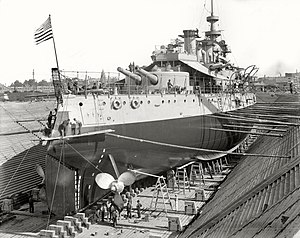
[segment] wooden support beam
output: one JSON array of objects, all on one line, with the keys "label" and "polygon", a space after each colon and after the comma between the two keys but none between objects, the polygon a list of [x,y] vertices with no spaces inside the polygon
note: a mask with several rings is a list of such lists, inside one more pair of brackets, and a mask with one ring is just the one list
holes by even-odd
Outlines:
[{"label": "wooden support beam", "polygon": [[[14,135],[23,134],[34,133],[43,132],[40,130],[29,130],[27,131],[14,132],[6,133],[0,133],[0,136],[5,136]],[[38,141],[40,140],[35,140]]]},{"label": "wooden support beam", "polygon": [[189,166],[190,165],[194,164],[195,162],[196,161],[192,161],[179,167],[176,168],[178,169],[182,169]]},{"label": "wooden support beam", "polygon": [[295,107],[294,108],[292,107],[280,106],[282,107],[276,106],[256,106],[253,108],[258,109],[265,109],[269,110],[278,109],[282,110],[282,109],[286,111],[291,111],[296,110],[294,109],[298,107]]},{"label": "wooden support beam", "polygon": [[232,113],[228,115],[235,115],[235,117],[238,113],[238,115],[245,114],[248,116],[256,116],[263,117],[278,118],[278,117],[286,119],[288,118],[295,119],[300,119],[300,117],[299,116],[287,115],[277,115],[273,114],[273,115],[268,114],[270,115],[262,114],[255,113],[241,112],[237,112],[239,113],[230,112]]},{"label": "wooden support beam", "polygon": [[259,105],[260,104],[268,105],[271,104],[271,105],[274,104],[300,104],[300,102],[294,101],[290,102],[261,102],[255,103]]},{"label": "wooden support beam", "polygon": [[224,116],[212,115],[206,115],[207,117],[211,117],[223,119],[232,120],[248,122],[253,122],[253,123],[257,122],[262,124],[263,123],[270,123],[282,125],[296,126],[300,126],[300,124],[298,123],[283,122],[268,120],[259,119],[255,119],[251,118],[251,119],[245,117],[237,116],[228,116],[222,115]]},{"label": "wooden support beam", "polygon": [[245,122],[239,122],[239,125],[243,125],[254,126],[260,126],[271,127],[282,128],[286,128],[289,126],[287,125],[279,125],[269,124],[263,123],[259,123],[247,122],[249,123]]},{"label": "wooden support beam", "polygon": [[153,174],[151,174],[144,172],[136,170],[130,169],[127,170],[140,174],[144,175],[158,178],[162,177],[162,178],[166,179],[166,178],[162,176],[158,176]]},{"label": "wooden support beam", "polygon": [[285,132],[288,130],[273,128],[263,127],[253,126],[249,126],[237,125],[223,124],[224,127],[230,127],[241,128],[250,129],[265,130],[274,131],[281,132]]},{"label": "wooden support beam", "polygon": [[18,123],[21,122],[31,122],[35,121],[39,122],[43,121],[47,121],[47,118],[41,118],[37,119],[28,119],[16,120],[14,121]]},{"label": "wooden support beam", "polygon": [[281,134],[279,134],[266,133],[258,132],[245,131],[235,130],[227,129],[215,128],[208,128],[211,130],[219,131],[234,132],[246,134],[260,135],[267,136],[279,137],[283,137],[283,135]]}]

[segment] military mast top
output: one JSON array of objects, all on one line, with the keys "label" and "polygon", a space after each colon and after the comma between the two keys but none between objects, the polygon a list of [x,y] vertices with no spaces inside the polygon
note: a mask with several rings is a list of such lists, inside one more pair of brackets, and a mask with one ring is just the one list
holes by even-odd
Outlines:
[{"label": "military mast top", "polygon": [[218,16],[214,16],[213,5],[213,0],[211,0],[211,15],[207,17],[207,22],[211,23],[210,24],[210,31],[205,32],[205,36],[207,36],[211,41],[215,41],[221,34],[221,31],[219,30],[217,30],[216,24],[219,20],[219,18]]}]

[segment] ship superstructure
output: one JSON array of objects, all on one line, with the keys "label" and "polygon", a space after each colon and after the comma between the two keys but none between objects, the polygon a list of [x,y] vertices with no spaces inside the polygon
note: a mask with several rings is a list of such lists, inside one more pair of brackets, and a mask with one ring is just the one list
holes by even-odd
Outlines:
[{"label": "ship superstructure", "polygon": [[[230,51],[224,41],[216,41],[221,32],[216,29],[215,24],[218,19],[213,13],[206,19],[211,25],[210,30],[205,33],[205,39],[198,37],[198,30],[185,30],[179,39],[154,51],[151,57],[153,61],[148,67],[142,67],[132,64],[126,69],[119,67],[117,74],[102,74],[97,77],[85,73],[83,81],[78,72],[72,76],[53,68],[53,80],[58,101],[58,110],[51,134],[45,141],[50,141],[46,163],[46,187],[49,207],[55,215],[73,212],[92,203],[110,190],[100,188],[110,188],[115,192],[122,192],[118,177],[124,172],[133,170],[145,173],[157,174],[196,159],[213,160],[234,149],[245,136],[245,134],[211,129],[222,128],[223,123],[230,124],[234,122],[213,116],[216,114],[239,110],[254,104],[256,100],[255,95],[248,90],[247,81],[251,75],[230,64],[226,57]],[[99,173],[106,173],[117,179],[114,186],[103,186],[96,178]],[[136,176],[137,181],[143,176]]]}]

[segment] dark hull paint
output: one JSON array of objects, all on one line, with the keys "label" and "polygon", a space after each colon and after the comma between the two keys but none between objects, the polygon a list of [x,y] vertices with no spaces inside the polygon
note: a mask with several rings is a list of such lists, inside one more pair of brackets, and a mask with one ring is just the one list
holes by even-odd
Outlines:
[{"label": "dark hull paint", "polygon": [[[176,148],[163,145],[155,144],[109,136],[98,135],[89,137],[84,139],[80,138],[74,139],[66,142],[63,152],[61,142],[57,142],[51,147],[49,147],[49,154],[66,164],[69,168],[67,173],[60,172],[58,181],[68,181],[68,188],[61,184],[56,187],[55,204],[60,209],[55,209],[53,213],[59,213],[63,204],[67,199],[75,194],[73,190],[68,189],[75,177],[74,171],[76,170],[81,177],[79,197],[80,197],[80,207],[83,207],[94,201],[106,192],[99,188],[94,181],[95,176],[100,172],[107,172],[116,177],[114,170],[107,155],[110,154],[115,158],[120,174],[128,168],[139,169],[145,172],[156,174],[167,170],[175,166],[181,165],[190,161],[192,157],[199,155],[209,157],[216,154],[180,148]],[[113,134],[122,135],[129,137],[149,140],[155,142],[160,142],[189,147],[212,149],[226,151],[238,144],[246,135],[235,133],[210,130],[209,128],[222,128],[222,123],[230,124],[230,121],[222,120],[206,116],[198,116],[169,120],[109,126],[98,128],[91,128],[91,132],[102,129],[114,129]],[[57,161],[50,159],[47,162],[46,167],[48,202],[51,201],[57,174]],[[66,212],[72,211],[69,206]],[[62,197],[64,191],[69,192]],[[68,174],[67,179],[64,177]]]}]

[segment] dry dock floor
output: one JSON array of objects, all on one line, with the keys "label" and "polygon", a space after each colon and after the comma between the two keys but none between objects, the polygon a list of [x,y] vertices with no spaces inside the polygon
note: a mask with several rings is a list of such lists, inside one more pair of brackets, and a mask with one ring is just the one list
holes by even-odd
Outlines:
[{"label": "dry dock floor", "polygon": [[[167,203],[168,199],[165,199],[166,203],[165,205],[160,192],[156,203],[157,190],[153,187],[148,187],[132,199],[133,210],[131,219],[127,219],[127,212],[125,208],[121,213],[121,215],[117,221],[117,226],[113,227],[111,221],[105,218],[104,222],[94,219],[90,214],[91,225],[89,229],[84,229],[82,233],[76,233],[75,237],[81,238],[94,237],[118,237],[123,238],[128,237],[132,238],[139,237],[151,237],[155,238],[170,237],[177,237],[180,231],[169,231],[169,217],[179,217],[183,230],[201,209],[207,199],[214,191],[213,187],[217,187],[226,175],[215,175],[212,180],[209,175],[205,175],[205,184],[201,181],[196,180],[190,187],[185,186],[185,192],[183,187],[174,189],[170,188],[168,190],[172,207]],[[35,203],[35,214],[29,214],[25,206],[22,211],[12,211],[16,218],[0,225],[0,238],[20,238],[37,237],[40,230],[46,228],[49,218],[41,213],[42,207],[41,203]],[[195,191],[200,189],[204,190],[205,194],[205,200],[195,200]],[[136,205],[138,199],[142,203],[141,218],[137,218]],[[191,209],[186,210],[186,202],[192,202],[195,206],[194,214],[187,214]],[[55,224],[55,220],[51,220],[49,224]],[[177,194],[177,200],[174,198]],[[167,207],[167,213],[164,208]],[[154,200],[152,195],[155,195]]]}]

